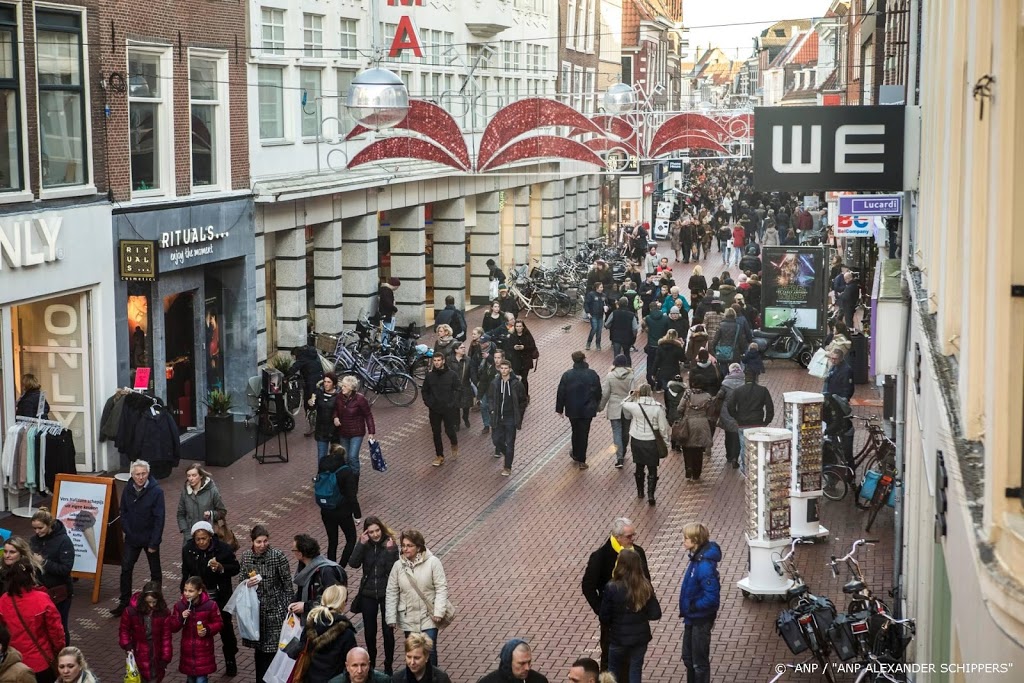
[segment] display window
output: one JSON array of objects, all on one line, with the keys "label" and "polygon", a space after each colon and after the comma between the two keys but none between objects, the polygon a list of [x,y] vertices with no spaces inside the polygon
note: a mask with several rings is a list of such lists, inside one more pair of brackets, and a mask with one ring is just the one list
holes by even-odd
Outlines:
[{"label": "display window", "polygon": [[[152,343],[150,310],[151,290],[149,283],[129,283],[127,302],[127,317],[129,348],[129,366],[132,371],[133,382],[136,368],[151,368],[153,355]],[[152,391],[153,385],[152,372],[148,388]]]},{"label": "display window", "polygon": [[27,373],[37,378],[50,406],[49,418],[60,422],[71,431],[76,448],[76,462],[80,469],[92,472],[94,460],[92,426],[94,421],[90,390],[92,386],[89,347],[90,318],[88,293],[73,293],[11,307],[14,378],[20,392],[20,378]]}]

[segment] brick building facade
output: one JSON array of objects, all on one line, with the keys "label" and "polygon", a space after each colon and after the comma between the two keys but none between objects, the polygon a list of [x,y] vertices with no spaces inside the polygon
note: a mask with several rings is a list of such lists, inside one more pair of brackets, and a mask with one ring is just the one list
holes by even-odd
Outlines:
[{"label": "brick building facade", "polygon": [[600,64],[600,0],[559,0],[558,29],[558,72],[557,89],[563,101],[586,113],[595,112],[598,75]]}]

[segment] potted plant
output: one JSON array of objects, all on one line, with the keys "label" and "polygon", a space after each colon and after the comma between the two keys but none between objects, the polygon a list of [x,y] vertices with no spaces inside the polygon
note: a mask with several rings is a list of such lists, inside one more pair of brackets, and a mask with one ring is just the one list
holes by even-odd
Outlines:
[{"label": "potted plant", "polygon": [[205,443],[206,457],[205,461],[207,465],[221,467],[229,465],[238,457],[235,453],[233,418],[230,413],[233,403],[231,395],[227,392],[215,389],[209,392],[203,403],[208,409],[205,421]]},{"label": "potted plant", "polygon": [[279,352],[268,360],[268,364],[273,368],[283,373],[287,373],[294,362],[294,360],[290,354]]}]

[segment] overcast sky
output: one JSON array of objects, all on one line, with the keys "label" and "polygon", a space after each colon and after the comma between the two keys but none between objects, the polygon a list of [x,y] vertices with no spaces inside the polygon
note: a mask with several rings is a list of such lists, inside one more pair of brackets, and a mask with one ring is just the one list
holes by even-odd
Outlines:
[{"label": "overcast sky", "polygon": [[[819,17],[824,15],[830,4],[829,0],[683,0],[683,14],[684,26],[690,27],[690,48],[700,48],[701,53],[710,43],[723,49],[731,59],[746,58],[752,53],[752,37],[778,20]],[[741,21],[741,25],[717,26],[710,28],[698,28],[702,26],[728,24]]]}]

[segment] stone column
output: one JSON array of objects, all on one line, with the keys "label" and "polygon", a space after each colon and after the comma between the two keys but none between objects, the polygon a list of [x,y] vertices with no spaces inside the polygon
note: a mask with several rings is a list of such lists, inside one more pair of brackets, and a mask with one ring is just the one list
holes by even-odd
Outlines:
[{"label": "stone column", "polygon": [[277,330],[276,351],[287,350],[306,344],[308,314],[306,296],[306,241],[304,226],[276,232],[275,276],[276,320]]},{"label": "stone column", "polygon": [[376,312],[377,305],[376,298],[379,287],[378,250],[378,215],[374,213],[350,218],[341,219],[341,239],[342,243],[341,262],[344,275],[344,288],[342,294],[342,308],[344,327],[353,328],[361,312],[369,315]]},{"label": "stone column", "polygon": [[488,288],[488,268],[485,263],[489,259],[500,260],[500,216],[498,192],[487,192],[476,195],[477,218],[475,226],[471,234],[471,304],[485,304],[489,301]]},{"label": "stone column", "polygon": [[315,230],[314,235],[314,298],[316,331],[335,335],[344,328],[343,310],[342,251],[342,227],[340,221],[333,221]]},{"label": "stone column", "polygon": [[576,222],[577,182],[577,178],[570,178],[563,181],[564,193],[563,230],[565,235],[564,248],[564,252],[570,256],[575,253],[577,241]]},{"label": "stone column", "polygon": [[446,296],[453,295],[457,308],[464,309],[466,304],[465,211],[465,199],[461,197],[456,199],[434,202],[433,207],[433,306],[436,312],[444,309]]},{"label": "stone column", "polygon": [[602,199],[602,176],[596,174],[591,176],[588,191],[588,210],[587,214],[588,234],[591,238],[599,236],[601,231],[600,206]]},{"label": "stone column", "polygon": [[265,256],[265,234],[261,231],[255,235],[255,249],[254,253],[255,269],[254,282],[255,298],[257,365],[265,365],[269,356],[267,345],[266,275]]},{"label": "stone column", "polygon": [[514,188],[512,192],[514,208],[514,259],[517,264],[530,264],[530,185]]},{"label": "stone column", "polygon": [[563,181],[549,181],[541,184],[541,229],[542,243],[541,256],[542,266],[551,267],[555,265],[563,251],[565,239],[564,230],[564,213],[563,206],[564,196]]},{"label": "stone column", "polygon": [[583,243],[590,238],[588,221],[589,205],[589,191],[591,176],[585,175],[577,178],[577,207],[575,219],[578,243]]},{"label": "stone column", "polygon": [[421,326],[425,324],[426,289],[425,258],[425,222],[424,206],[418,205],[389,211],[391,244],[391,275],[401,280],[401,285],[395,294],[396,305],[398,309],[397,324],[403,326],[413,322]]}]

